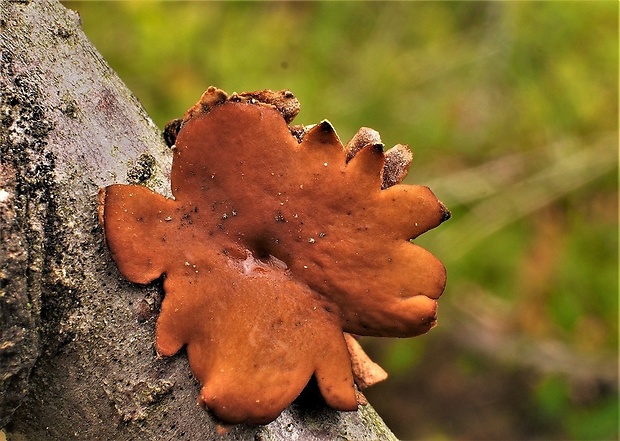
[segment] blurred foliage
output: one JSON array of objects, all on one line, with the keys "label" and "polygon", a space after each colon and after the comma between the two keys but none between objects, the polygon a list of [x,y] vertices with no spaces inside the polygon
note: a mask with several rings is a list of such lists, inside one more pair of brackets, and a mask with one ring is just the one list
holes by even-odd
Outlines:
[{"label": "blurred foliage", "polygon": [[347,141],[360,126],[368,125],[380,131],[387,146],[400,142],[410,144],[416,157],[407,182],[429,185],[453,211],[453,220],[416,240],[446,262],[450,281],[441,303],[439,327],[423,338],[404,340],[365,339],[369,352],[389,370],[392,379],[369,390],[367,396],[399,437],[406,439],[618,439],[618,3],[607,2],[64,2],[68,7],[79,11],[86,34],[139,99],[160,128],[167,120],[180,116],[211,83],[230,92],[268,88],[292,90],[303,104],[296,123],[313,124],[327,117]]}]

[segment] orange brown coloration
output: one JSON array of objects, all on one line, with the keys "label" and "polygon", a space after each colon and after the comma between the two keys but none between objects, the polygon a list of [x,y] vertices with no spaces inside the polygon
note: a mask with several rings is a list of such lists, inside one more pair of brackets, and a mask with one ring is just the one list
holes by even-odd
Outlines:
[{"label": "orange brown coloration", "polygon": [[313,375],[327,404],[340,411],[357,409],[351,357],[342,331],[362,335],[408,337],[425,333],[436,324],[436,301],[445,287],[445,268],[433,255],[409,241],[447,219],[450,214],[427,187],[398,184],[408,169],[411,158],[390,162],[390,178],[385,185],[386,156],[379,141],[359,146],[365,136],[357,136],[346,150],[327,120],[311,127],[287,126],[300,109],[291,92],[260,91],[229,96],[212,86],[171,130],[169,144],[175,143],[171,180],[173,200],[140,186],[112,185],[100,191],[100,217],[111,254],[123,276],[133,282],[146,284],[164,275],[165,294],[156,328],[156,349],[161,356],[172,356],[185,345],[192,370],[202,385],[199,400],[225,423],[269,423],[298,396]]}]

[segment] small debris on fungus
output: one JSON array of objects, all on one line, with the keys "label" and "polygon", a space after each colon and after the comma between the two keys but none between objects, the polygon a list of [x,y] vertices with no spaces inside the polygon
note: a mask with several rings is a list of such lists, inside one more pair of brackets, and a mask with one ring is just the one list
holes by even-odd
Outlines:
[{"label": "small debris on fungus", "polygon": [[299,103],[290,91],[262,91],[229,95],[211,86],[185,116],[168,126],[166,142],[174,146],[171,179],[173,200],[136,185],[111,185],[99,191],[99,214],[111,255],[123,276],[132,282],[146,284],[163,276],[165,294],[155,329],[157,354],[170,357],[186,346],[191,369],[202,385],[198,400],[225,424],[267,424],[297,398],[313,376],[326,403],[337,410],[352,411],[365,399],[355,390],[385,379],[386,373],[369,359],[351,335],[409,337],[425,333],[436,324],[437,299],[444,290],[446,275],[443,265],[426,250],[409,241],[450,217],[448,211],[427,187],[400,184],[409,169],[412,153],[401,144],[385,154],[378,133],[365,127],[344,147],[328,120],[313,126],[288,126],[299,111]]}]

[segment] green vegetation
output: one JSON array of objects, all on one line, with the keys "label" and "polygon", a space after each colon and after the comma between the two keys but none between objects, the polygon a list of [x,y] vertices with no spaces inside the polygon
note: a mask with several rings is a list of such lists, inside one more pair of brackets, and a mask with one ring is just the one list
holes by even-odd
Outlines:
[{"label": "green vegetation", "polygon": [[297,123],[310,124],[328,118],[346,141],[364,124],[380,131],[386,144],[409,143],[416,157],[407,182],[429,185],[454,213],[453,220],[417,240],[445,261],[450,280],[440,306],[440,326],[423,338],[399,341],[365,340],[370,353],[391,372],[391,380],[368,391],[369,398],[398,436],[405,439],[618,439],[618,3],[595,2],[238,2],[82,2],[65,4],[80,12],[86,34],[139,99],[159,126],[184,113],[210,84],[231,91],[290,88],[303,104]]}]

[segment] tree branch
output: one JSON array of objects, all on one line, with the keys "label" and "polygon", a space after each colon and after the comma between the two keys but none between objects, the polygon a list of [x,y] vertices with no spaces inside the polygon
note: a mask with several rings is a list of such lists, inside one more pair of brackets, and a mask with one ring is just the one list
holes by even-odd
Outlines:
[{"label": "tree branch", "polygon": [[79,26],[79,17],[55,1],[1,1],[0,130],[1,157],[0,180],[1,253],[0,258],[0,427],[7,425],[8,439],[84,440],[181,439],[290,439],[295,435],[304,439],[391,439],[395,438],[370,406],[342,414],[320,405],[294,404],[272,423],[263,427],[236,426],[224,437],[217,435],[214,422],[206,411],[195,404],[198,388],[183,354],[167,359],[157,359],[153,346],[155,321],[162,294],[161,285],[140,286],[124,281],[109,257],[96,218],[98,188],[114,183],[137,182],[165,195],[171,156],[159,132],[137,101],[87,40]]}]

